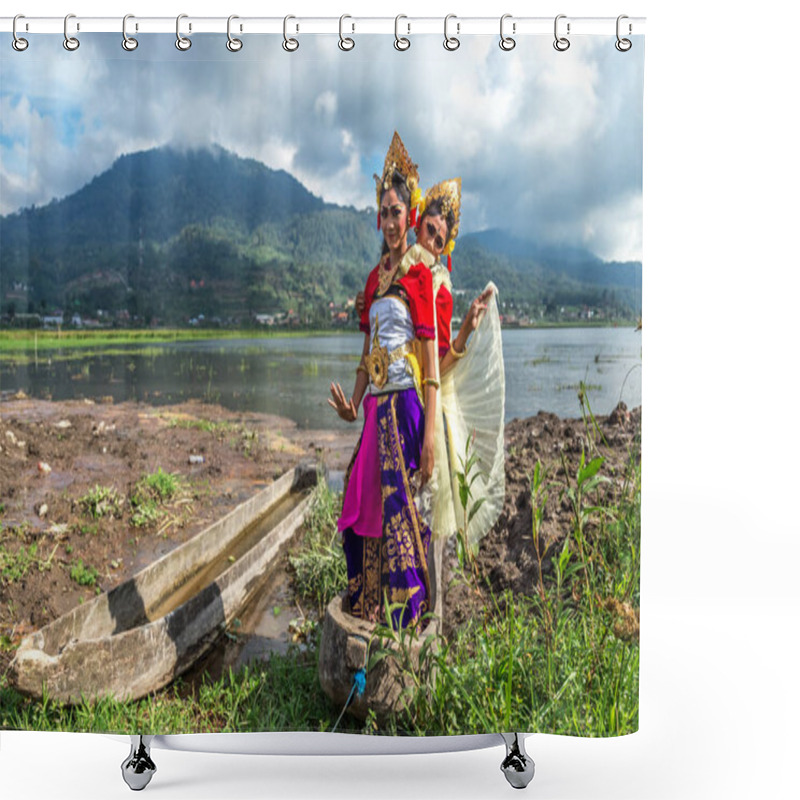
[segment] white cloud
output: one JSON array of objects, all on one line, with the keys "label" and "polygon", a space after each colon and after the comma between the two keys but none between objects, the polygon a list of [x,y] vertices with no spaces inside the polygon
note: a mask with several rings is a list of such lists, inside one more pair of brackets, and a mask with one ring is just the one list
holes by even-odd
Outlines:
[{"label": "white cloud", "polygon": [[[510,53],[501,52],[493,37],[464,37],[458,51],[446,53],[438,36],[416,36],[410,51],[398,54],[385,36],[361,36],[353,52],[343,53],[325,37],[304,38],[297,53],[283,53],[277,36],[249,37],[240,54],[230,55],[218,39],[196,37],[190,52],[177,52],[172,35],[150,36],[132,55],[122,52],[116,35],[96,35],[75,53],[65,53],[56,35],[36,61],[2,55],[1,132],[11,143],[0,142],[0,214],[75,191],[122,154],[167,143],[196,146],[211,142],[291,173],[326,201],[363,207],[374,205],[373,171],[380,171],[393,130],[397,128],[420,167],[423,188],[447,177],[462,176],[465,191],[461,231],[503,226],[540,239],[583,243],[602,255],[640,257],[641,193],[641,57],[634,53],[620,57],[608,41],[587,37],[575,41],[567,53],[557,53],[545,37],[526,40]],[[80,125],[69,143],[66,108],[80,109]]]},{"label": "white cloud", "polygon": [[613,201],[589,210],[583,220],[583,231],[582,244],[604,260],[629,261],[641,260],[642,246],[642,196],[640,192],[632,192]]}]

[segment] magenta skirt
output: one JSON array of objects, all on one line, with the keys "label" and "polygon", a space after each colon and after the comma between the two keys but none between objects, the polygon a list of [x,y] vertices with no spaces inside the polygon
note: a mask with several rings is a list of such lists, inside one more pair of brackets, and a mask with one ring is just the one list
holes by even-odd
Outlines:
[{"label": "magenta skirt", "polygon": [[343,508],[337,527],[342,534],[348,573],[348,594],[351,614],[363,619],[385,621],[384,602],[402,605],[390,612],[393,629],[419,624],[420,618],[429,610],[430,588],[427,560],[431,531],[422,519],[414,502],[415,490],[412,479],[419,467],[424,433],[424,411],[415,390],[411,388],[376,396],[366,395],[364,401],[365,423],[345,477]]}]

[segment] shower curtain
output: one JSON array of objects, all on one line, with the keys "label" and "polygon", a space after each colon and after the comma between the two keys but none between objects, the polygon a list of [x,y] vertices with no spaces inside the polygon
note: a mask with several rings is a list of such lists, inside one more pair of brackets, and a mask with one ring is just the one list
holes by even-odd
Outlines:
[{"label": "shower curtain", "polygon": [[[86,32],[67,48],[62,34],[30,34],[28,48],[0,50],[0,729],[165,733],[319,731],[422,736],[517,731],[604,737],[638,729],[641,388],[641,279],[643,37],[625,51],[613,36],[587,36],[561,48],[542,35],[498,47],[498,37],[463,36],[455,49],[442,48],[442,35],[414,35],[408,48],[384,35],[361,34],[337,47],[336,36],[244,35],[239,46],[221,34],[194,34],[188,47],[171,34],[147,34],[123,48],[120,34]],[[337,412],[337,392],[356,409],[354,421]]]}]

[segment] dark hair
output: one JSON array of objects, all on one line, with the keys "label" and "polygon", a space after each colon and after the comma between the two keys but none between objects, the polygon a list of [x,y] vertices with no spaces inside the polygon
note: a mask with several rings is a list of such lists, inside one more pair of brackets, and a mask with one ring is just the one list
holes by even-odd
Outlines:
[{"label": "dark hair", "polygon": [[[380,196],[381,202],[385,194],[392,189],[395,189],[400,200],[405,206],[410,214],[411,194],[406,183],[406,178],[399,171],[395,170],[392,176],[390,189],[382,189]],[[389,252],[388,247],[384,237],[382,249],[382,256]]]},{"label": "dark hair", "polygon": [[426,207],[424,212],[420,218],[419,223],[421,225],[426,216],[444,216],[447,228],[447,234],[445,243],[450,240],[452,231],[455,224],[455,215],[452,210],[448,211],[446,215],[443,214],[442,204],[443,204],[442,198],[437,198],[429,203]]}]

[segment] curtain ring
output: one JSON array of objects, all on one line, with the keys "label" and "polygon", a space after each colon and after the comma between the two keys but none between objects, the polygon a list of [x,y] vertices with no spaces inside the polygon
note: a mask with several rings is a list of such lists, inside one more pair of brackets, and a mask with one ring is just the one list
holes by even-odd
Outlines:
[{"label": "curtain ring", "polygon": [[[618,51],[622,52],[626,52],[631,49],[632,43],[630,39],[620,37],[620,23],[622,19],[628,19],[628,15],[621,15],[617,18],[616,25],[616,39],[615,46]],[[629,23],[629,34],[631,31],[631,26]]]},{"label": "curtain ring", "polygon": [[122,28],[122,35],[123,37],[121,45],[125,50],[130,52],[134,50],[138,47],[138,39],[128,36],[126,30],[126,23],[129,18],[136,18],[131,14],[127,14],[123,17]]},{"label": "curtain ring", "polygon": [[[445,17],[444,24],[444,40],[443,44],[444,48],[451,52],[457,50],[460,45],[460,41],[456,36],[452,37],[448,36],[448,22],[450,19],[457,18],[455,14],[449,14]],[[457,23],[457,31],[458,33],[461,25]]]},{"label": "curtain ring", "polygon": [[[400,37],[398,31],[399,19],[407,19],[407,15],[398,15],[395,19],[395,36],[394,47],[399,51],[404,51],[410,49],[411,43],[409,39],[405,37]],[[410,32],[410,25],[409,30]]]},{"label": "curtain ring", "polygon": [[[565,37],[559,37],[558,30],[558,23],[560,19],[565,19],[568,17],[564,14],[560,14],[555,17],[554,28],[554,34],[555,40],[553,45],[556,50],[563,52],[569,49],[571,42]],[[570,24],[568,21],[567,26],[567,35],[570,31]]]},{"label": "curtain ring", "polygon": [[[455,14],[448,14],[444,19],[444,40],[443,45],[445,50],[449,50],[451,53],[461,47],[461,40],[456,36],[447,36],[447,23],[452,19],[458,19]],[[461,32],[461,23],[456,22],[456,33]]]},{"label": "curtain ring", "polygon": [[75,37],[70,37],[67,32],[68,24],[68,19],[77,17],[75,14],[66,14],[64,21],[64,37],[63,47],[69,51],[77,50],[80,44],[79,40]]},{"label": "curtain ring", "polygon": [[[343,23],[345,19],[353,19],[349,14],[345,14],[340,17],[339,24],[339,39],[338,46],[343,51],[349,51],[353,49],[355,44],[354,39],[343,36]],[[354,25],[351,26],[354,32]]]},{"label": "curtain ring", "polygon": [[[503,14],[500,20],[500,37],[499,46],[502,50],[507,51],[513,50],[517,42],[511,37],[504,36],[504,23],[506,19],[512,18],[512,14]],[[515,30],[515,22],[512,29]]]},{"label": "curtain ring", "polygon": [[299,48],[299,41],[294,38],[289,38],[287,35],[287,24],[289,19],[296,19],[296,17],[292,15],[288,15],[284,18],[283,33],[284,40],[282,44],[284,50],[288,52],[293,52]]},{"label": "curtain ring", "polygon": [[26,17],[23,15],[19,14],[14,16],[12,26],[12,33],[13,35],[12,46],[16,51],[21,52],[28,48],[29,42],[24,38],[18,37],[16,28],[18,19]]},{"label": "curtain ring", "polygon": [[226,47],[231,52],[237,52],[242,49],[243,45],[242,40],[232,36],[231,31],[231,20],[240,18],[236,15],[229,15],[227,23],[227,38]]},{"label": "curtain ring", "polygon": [[175,44],[176,48],[182,51],[186,51],[190,48],[192,43],[190,39],[181,35],[180,30],[180,20],[183,18],[188,18],[188,14],[179,14],[176,20],[176,40]]}]

